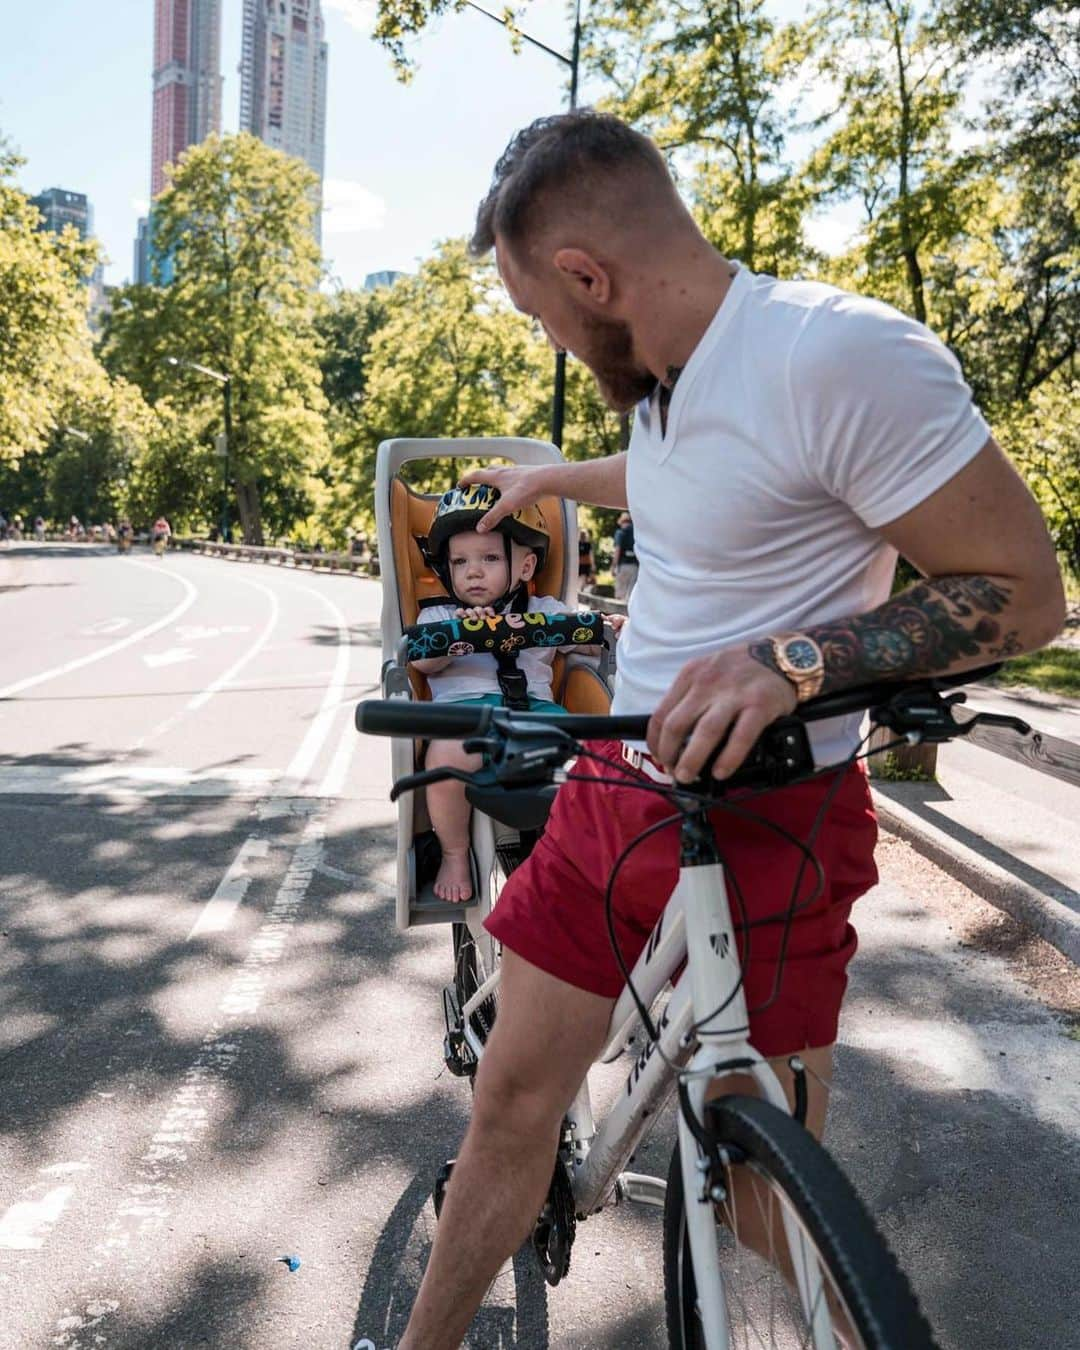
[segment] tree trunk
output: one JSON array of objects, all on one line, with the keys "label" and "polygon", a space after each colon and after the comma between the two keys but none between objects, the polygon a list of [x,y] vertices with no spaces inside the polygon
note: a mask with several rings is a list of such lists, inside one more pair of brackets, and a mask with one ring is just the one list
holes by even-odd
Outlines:
[{"label": "tree trunk", "polygon": [[[905,743],[883,754],[873,754],[868,758],[867,763],[871,778],[883,780],[933,780],[936,774],[937,744],[911,746]],[[871,734],[868,749],[877,750],[897,740],[896,734],[888,728],[878,727]]]},{"label": "tree trunk", "polygon": [[244,544],[261,546],[264,542],[261,519],[261,510],[257,485],[249,482],[241,482],[236,484],[237,502],[242,528]]}]

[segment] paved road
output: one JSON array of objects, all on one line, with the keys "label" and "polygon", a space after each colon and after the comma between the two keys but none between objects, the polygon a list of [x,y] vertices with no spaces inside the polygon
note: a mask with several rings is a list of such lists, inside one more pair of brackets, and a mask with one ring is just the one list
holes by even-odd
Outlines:
[{"label": "paved road", "polygon": [[[351,704],[378,680],[378,584],[177,555],[126,558],[78,547],[19,547],[0,553],[0,1162],[0,1347],[173,1348],[390,1347],[399,1335],[432,1236],[429,1178],[461,1134],[469,1101],[461,1083],[441,1073],[438,991],[447,966],[443,931],[393,932],[393,842],[385,746],[351,734]],[[1080,1192],[1078,1044],[1068,1033],[1080,1008],[1075,971],[1003,927],[997,915],[893,841],[881,849],[883,883],[862,904],[862,942],[842,1037],[832,1140],[910,1270],[948,1350],[1074,1346],[1080,1311],[1073,1261]],[[663,1346],[658,1214],[619,1209],[581,1227],[569,1281],[548,1292],[524,1258],[500,1277],[468,1340],[475,1350]],[[638,1159],[643,1171],[664,1168],[664,1128]],[[600,1090],[618,1089],[618,1065]]]}]

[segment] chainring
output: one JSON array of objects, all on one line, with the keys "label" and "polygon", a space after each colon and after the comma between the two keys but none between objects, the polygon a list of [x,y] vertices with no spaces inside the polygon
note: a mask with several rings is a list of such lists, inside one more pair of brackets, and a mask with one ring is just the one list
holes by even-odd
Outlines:
[{"label": "chainring", "polygon": [[545,1280],[551,1286],[557,1285],[569,1271],[571,1250],[576,1232],[576,1219],[574,1199],[568,1173],[562,1161],[557,1159],[552,1179],[544,1206],[534,1226],[531,1242]]}]

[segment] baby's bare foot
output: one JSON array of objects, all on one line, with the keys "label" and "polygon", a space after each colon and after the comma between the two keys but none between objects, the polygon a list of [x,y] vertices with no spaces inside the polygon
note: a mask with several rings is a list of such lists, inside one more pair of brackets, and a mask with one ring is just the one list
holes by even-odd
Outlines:
[{"label": "baby's bare foot", "polygon": [[434,886],[435,894],[446,901],[457,903],[468,901],[472,896],[472,880],[468,848],[460,851],[448,851],[444,849],[442,861]]}]

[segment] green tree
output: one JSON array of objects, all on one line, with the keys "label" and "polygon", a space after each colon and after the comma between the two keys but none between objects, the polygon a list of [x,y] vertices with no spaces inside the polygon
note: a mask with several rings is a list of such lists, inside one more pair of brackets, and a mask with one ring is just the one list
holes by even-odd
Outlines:
[{"label": "green tree", "polygon": [[1019,405],[998,424],[1002,441],[1026,477],[1042,507],[1058,550],[1066,560],[1074,579],[1080,581],[1080,422],[1076,414],[1080,393],[1080,379],[1059,374],[1039,385],[1026,405]]},{"label": "green tree", "polygon": [[[338,533],[345,523],[370,522],[376,448],[382,440],[397,437],[526,436],[545,440],[549,434],[554,360],[550,346],[532,322],[512,309],[491,261],[470,259],[463,239],[446,242],[418,271],[375,297],[378,319],[370,299],[341,297],[335,302],[337,331],[343,338],[328,365],[328,387],[337,390],[333,424],[332,509]],[[568,370],[564,453],[575,459],[618,449],[618,419],[602,405],[590,372],[571,360]],[[413,474],[422,483],[442,482],[447,467],[420,464]],[[321,320],[330,349],[328,319]]]},{"label": "green tree", "polygon": [[931,18],[909,0],[838,0],[813,14],[805,30],[809,49],[814,55],[817,78],[831,83],[836,92],[835,104],[812,125],[815,131],[825,133],[806,166],[805,177],[820,205],[856,198],[866,213],[860,245],[828,270],[834,279],[895,303],[923,322],[930,321],[926,267],[935,255],[943,255],[968,223],[963,208],[972,165],[952,152],[950,136],[958,128],[964,70],[961,50],[943,41]]},{"label": "green tree", "polygon": [[87,322],[87,294],[82,282],[97,262],[97,246],[84,242],[70,226],[60,235],[38,230],[39,213],[10,180],[23,161],[0,144],[0,461],[17,462],[23,455],[43,450],[80,389],[100,377]]},{"label": "green tree", "polygon": [[738,257],[747,267],[783,275],[796,270],[809,256],[802,223],[810,201],[804,186],[795,176],[786,155],[786,138],[793,124],[793,110],[784,93],[804,56],[792,29],[775,25],[763,0],[639,0],[629,6],[615,0],[598,0],[588,8],[583,64],[611,90],[597,105],[620,116],[653,137],[667,155],[691,199],[704,232],[722,251]]},{"label": "green tree", "polygon": [[[167,365],[168,356],[205,366],[230,376],[232,395],[231,477],[245,542],[262,543],[265,521],[278,532],[316,511],[325,497],[328,452],[320,365],[321,346],[315,323],[320,262],[312,228],[317,179],[301,161],[284,156],[250,135],[212,137],[186,151],[172,171],[170,184],[154,204],[154,238],[157,257],[169,259],[176,279],[154,293],[131,287],[118,300],[102,343],[109,365],[135,381],[153,403],[165,397],[181,421],[170,424],[197,438],[199,462],[213,455],[213,436],[222,426],[220,386],[187,367]],[[186,493],[171,509],[201,507],[207,519],[216,518],[188,465],[179,464],[156,479]],[[161,445],[158,472],[186,448],[176,441]],[[220,466],[208,478],[220,482]]]}]

